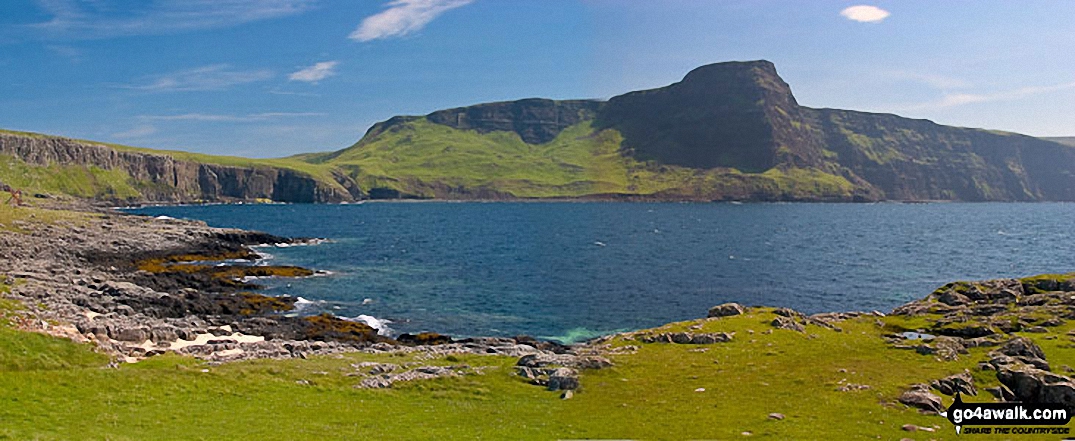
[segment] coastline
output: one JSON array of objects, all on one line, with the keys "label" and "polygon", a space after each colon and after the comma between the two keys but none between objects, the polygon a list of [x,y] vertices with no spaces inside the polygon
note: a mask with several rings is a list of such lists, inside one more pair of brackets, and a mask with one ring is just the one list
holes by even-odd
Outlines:
[{"label": "coastline", "polygon": [[[454,339],[435,333],[386,337],[367,324],[328,314],[301,316],[294,297],[270,297],[255,293],[259,277],[315,277],[319,272],[296,267],[265,265],[256,249],[263,245],[317,246],[323,239],[286,238],[246,230],[210,227],[200,221],[142,216],[78,203],[68,207],[73,217],[53,223],[16,221],[13,226],[25,231],[0,237],[0,273],[11,278],[9,297],[24,304],[27,310],[17,327],[90,344],[119,360],[132,362],[169,352],[218,362],[264,358],[295,358],[357,351],[436,350],[443,344],[469,345],[464,352],[483,353],[565,353],[568,347],[527,337]],[[25,207],[32,217],[42,208]]]},{"label": "coastline", "polygon": [[[11,288],[3,297],[20,301],[26,308],[14,321],[15,328],[87,343],[112,358],[112,367],[130,362],[192,363],[201,371],[257,369],[266,364],[229,363],[236,361],[297,363],[338,379],[347,390],[393,389],[426,398],[425,386],[413,386],[428,380],[466,378],[452,385],[505,384],[529,388],[515,393],[537,398],[551,390],[562,400],[620,400],[654,413],[669,405],[681,411],[693,408],[692,400],[722,390],[718,403],[736,396],[759,402],[743,408],[754,413],[768,405],[794,418],[816,418],[815,410],[784,409],[781,399],[806,388],[829,402],[852,403],[861,415],[883,412],[907,423],[893,430],[932,433],[941,428],[939,415],[957,390],[981,400],[1061,403],[1075,411],[1075,356],[1066,345],[1075,339],[1075,275],[1053,275],[974,282],[952,282],[891,312],[805,314],[786,308],[717,305],[703,318],[604,336],[570,347],[527,337],[454,339],[434,333],[381,338],[368,325],[327,316],[287,317],[296,299],[247,295],[234,266],[223,266],[224,280],[189,269],[207,258],[234,260],[255,245],[293,241],[261,233],[208,227],[203,222],[121,214],[97,208],[58,215],[39,208],[25,208],[26,218],[4,225],[19,231],[0,236],[0,283]],[[671,394],[681,405],[647,403],[646,394]],[[315,384],[309,373],[293,380],[300,388]],[[837,434],[840,415],[829,415]],[[343,373],[318,370],[326,363]]]}]

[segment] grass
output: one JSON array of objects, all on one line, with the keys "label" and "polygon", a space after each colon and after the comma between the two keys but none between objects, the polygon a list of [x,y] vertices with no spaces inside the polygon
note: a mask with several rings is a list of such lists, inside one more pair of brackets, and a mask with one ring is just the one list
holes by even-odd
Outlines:
[{"label": "grass", "polygon": [[[53,210],[26,205],[18,207],[7,204],[0,204],[0,232],[24,232],[23,226],[33,223],[42,224],[54,224],[61,223],[82,224],[95,214],[63,210]],[[0,199],[6,200],[1,193]],[[24,202],[27,196],[24,195]]]},{"label": "grass", "polygon": [[309,155],[297,157],[346,169],[364,188],[385,187],[425,197],[441,196],[447,188],[489,189],[523,198],[568,197],[608,194],[648,195],[665,194],[684,197],[703,198],[730,195],[745,197],[761,193],[790,198],[847,197],[854,187],[843,178],[815,170],[772,170],[758,174],[742,173],[734,169],[702,170],[637,161],[621,151],[622,135],[614,130],[595,131],[588,121],[567,128],[552,141],[538,145],[526,144],[513,132],[482,133],[454,129],[419,118],[396,126],[376,136],[366,139],[330,158]]},{"label": "grass", "polygon": [[[51,165],[47,167],[29,165],[8,155],[0,155],[0,180],[18,188],[44,192],[52,192],[87,198],[110,199],[129,199],[139,197],[138,187],[154,184],[136,181],[120,170],[103,170],[95,167]],[[229,156],[211,155],[181,151],[159,150],[77,139],[72,139],[79,142],[104,146],[115,150],[168,156],[181,161],[249,168],[276,168],[290,170],[313,177],[324,184],[347,192],[331,175],[334,168],[291,158],[255,159]],[[0,130],[0,134],[5,134],[42,139],[57,137],[36,133]]]},{"label": "grass", "polygon": [[[848,199],[856,187],[843,177],[819,169],[774,168],[762,173],[744,173],[732,168],[696,169],[639,161],[622,151],[623,136],[615,130],[595,131],[589,121],[566,128],[552,141],[539,145],[527,144],[514,132],[479,133],[471,130],[459,130],[420,118],[397,125],[375,136],[365,138],[351,148],[330,154],[307,154],[277,159],[255,159],[147,149],[114,144],[95,143],[118,150],[170,156],[179,160],[239,167],[277,167],[309,175],[329,186],[346,192],[333,176],[346,173],[364,189],[385,188],[420,197],[471,198],[483,192],[522,198],[553,198],[610,195],[652,196],[691,199]],[[41,192],[72,195],[77,197],[118,200],[135,199],[156,184],[134,180],[121,171],[79,166],[31,166],[13,158],[0,156],[0,179],[16,187]],[[42,137],[46,135],[6,132],[21,136]]]},{"label": "grass", "polygon": [[[484,375],[403,384],[388,390],[355,389],[352,362],[369,361],[400,363],[415,360],[410,356],[353,354],[297,360],[260,360],[212,366],[193,359],[168,354],[116,369],[106,367],[107,359],[82,344],[0,328],[0,439],[357,439],[555,439],[559,438],[740,439],[745,431],[764,439],[956,439],[950,423],[938,416],[922,415],[894,401],[907,386],[971,369],[987,350],[977,349],[955,361],[941,361],[915,352],[890,348],[880,337],[890,325],[869,316],[841,323],[842,332],[809,325],[806,333],[771,329],[772,310],[758,308],[743,316],[669,324],[656,330],[670,333],[701,323],[701,332],[736,332],[732,342],[707,345],[646,344],[615,338],[612,346],[639,345],[638,353],[612,356],[616,367],[583,373],[581,391],[568,401],[511,375],[514,358],[491,356],[455,356],[423,362],[437,365],[465,364],[490,367]],[[1064,339],[1039,341],[1054,363],[1075,364],[1075,355]],[[901,431],[903,424],[940,428],[934,433]],[[869,390],[841,392],[836,389],[846,383],[871,385]],[[989,373],[975,373],[980,388],[997,384]],[[766,417],[776,411],[788,417],[780,422]],[[1061,336],[1069,326],[1050,331]],[[983,395],[967,401],[989,401]]]},{"label": "grass", "polygon": [[[67,195],[84,198],[120,200],[137,198],[140,194],[135,188],[129,175],[120,170],[107,170],[91,166],[52,164],[48,166],[30,165],[17,158],[7,155],[0,154],[0,181],[23,190],[25,200],[35,193],[46,193]],[[6,193],[0,196],[6,199]]]}]

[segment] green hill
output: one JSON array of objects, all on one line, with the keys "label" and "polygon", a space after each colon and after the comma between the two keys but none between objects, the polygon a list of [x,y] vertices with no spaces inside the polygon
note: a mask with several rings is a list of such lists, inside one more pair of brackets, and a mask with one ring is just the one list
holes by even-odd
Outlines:
[{"label": "green hill", "polygon": [[801,107],[771,62],[755,61],[720,63],[699,67],[671,86],[625,94],[606,101],[527,99],[442,110],[423,116],[398,116],[374,125],[355,145],[335,152],[311,153],[280,159],[261,160],[158,151],[13,132],[0,133],[0,171],[0,179],[47,191],[102,199],[167,201],[270,200],[293,202],[338,202],[369,198],[502,199],[529,198],[581,198],[671,200],[813,200],[836,201],[908,200],[1019,201],[1075,201],[1075,149],[1064,139],[1041,139],[1012,133],[953,127],[893,115]]},{"label": "green hill", "polygon": [[1075,149],[1054,142],[1011,133],[951,127],[892,115],[798,106],[791,90],[768,61],[720,63],[696,68],[680,82],[662,88],[628,93],[606,101],[528,99],[443,110],[424,116],[399,117],[374,125],[356,145],[337,152],[301,156],[294,159],[338,167],[374,195],[449,198],[633,197],[659,199],[732,200],[1075,200]]},{"label": "green hill", "polygon": [[142,202],[146,201],[185,202],[245,200],[271,200],[297,202],[335,202],[351,200],[361,195],[351,180],[341,177],[337,181],[334,168],[290,159],[255,159],[147,149],[72,139],[33,133],[0,130],[0,181],[31,194],[46,194],[54,196],[69,196],[119,202]]}]

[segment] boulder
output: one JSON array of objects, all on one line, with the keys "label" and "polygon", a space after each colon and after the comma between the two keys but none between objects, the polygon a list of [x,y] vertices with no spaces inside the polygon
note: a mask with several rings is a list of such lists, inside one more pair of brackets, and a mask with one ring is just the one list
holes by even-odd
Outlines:
[{"label": "boulder", "polygon": [[997,350],[1002,354],[1014,357],[1020,356],[1040,359],[1045,361],[1046,357],[1042,349],[1031,340],[1025,337],[1016,337],[1003,345]]},{"label": "boulder", "polygon": [[1072,378],[1032,367],[1016,363],[1011,365],[1003,366],[997,371],[997,379],[1010,390],[1011,398],[1004,397],[1006,401],[1013,401],[1033,403],[1042,403],[1063,404],[1071,412],[1075,412],[1075,382]]},{"label": "boulder", "polygon": [[552,391],[559,390],[573,390],[578,389],[579,383],[578,372],[570,368],[558,368],[550,374],[547,385],[547,389]]},{"label": "boulder", "polygon": [[719,333],[703,333],[694,335],[689,343],[699,345],[721,343],[730,341],[732,338],[732,334],[721,332]]},{"label": "boulder", "polygon": [[1066,408],[1069,414],[1075,412],[1075,382],[1067,381],[1042,385],[1038,398],[1040,402],[1045,403],[1061,404]]},{"label": "boulder", "polygon": [[1013,393],[1005,386],[1001,385],[996,387],[984,389],[999,400],[1008,402],[1015,401],[1015,397]]},{"label": "boulder", "polygon": [[940,302],[950,306],[958,306],[965,305],[971,303],[971,299],[964,295],[954,291],[946,290],[936,299]]},{"label": "boulder", "polygon": [[919,409],[923,411],[939,413],[944,410],[941,397],[929,392],[927,385],[916,385],[899,396],[898,401],[905,405]]},{"label": "boulder", "polygon": [[973,383],[973,379],[969,372],[959,374],[932,381],[930,384],[934,390],[935,389],[943,394],[951,396],[957,393],[974,396],[977,395],[977,390]]},{"label": "boulder", "polygon": [[805,328],[802,324],[791,318],[783,316],[777,316],[771,323],[772,326],[778,329],[784,329],[791,330],[799,332],[805,332]]},{"label": "boulder", "polygon": [[693,335],[683,332],[677,332],[670,335],[672,342],[678,344],[687,344],[691,343]]},{"label": "boulder", "polygon": [[715,306],[709,309],[708,314],[710,318],[740,315],[745,313],[745,309],[738,303],[731,302]]},{"label": "boulder", "polygon": [[136,327],[132,328],[121,328],[114,331],[114,335],[112,337],[116,340],[130,342],[145,342],[149,337],[149,333],[147,329],[140,327]]}]

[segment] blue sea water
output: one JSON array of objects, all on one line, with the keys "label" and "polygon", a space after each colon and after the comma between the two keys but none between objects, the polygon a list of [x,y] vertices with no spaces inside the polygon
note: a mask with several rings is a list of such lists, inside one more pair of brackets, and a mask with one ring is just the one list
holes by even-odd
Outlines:
[{"label": "blue sea water", "polygon": [[369,316],[388,320],[394,333],[432,331],[459,336],[526,334],[572,342],[609,332],[655,326],[672,321],[704,317],[709,306],[730,301],[751,305],[787,306],[806,312],[891,309],[950,281],[1075,271],[1075,204],[953,203],[919,204],[494,203],[453,203],[425,202],[348,205],[227,205],[141,208],[132,212],[203,220],[214,226],[254,229],[280,235],[330,238],[332,242],[315,246],[267,249],[276,264],[292,264],[333,272],[327,277],[265,280],[267,294],[300,296],[316,303],[306,306],[307,312],[328,311],[344,317]]}]

